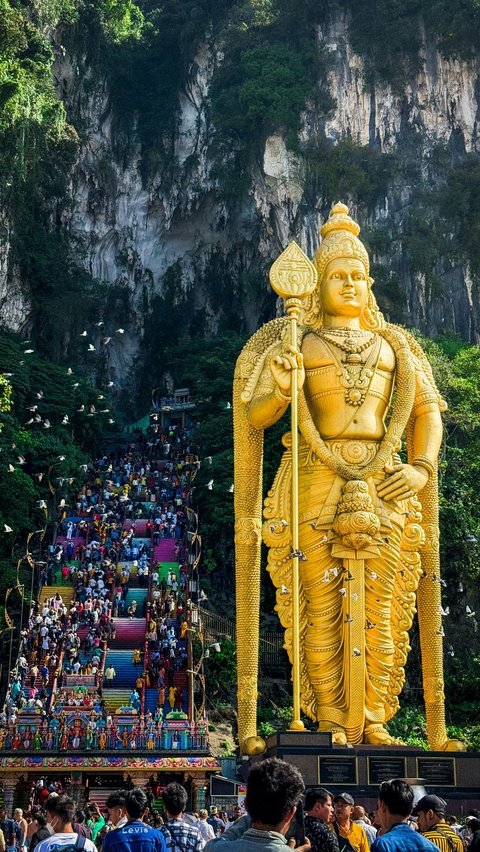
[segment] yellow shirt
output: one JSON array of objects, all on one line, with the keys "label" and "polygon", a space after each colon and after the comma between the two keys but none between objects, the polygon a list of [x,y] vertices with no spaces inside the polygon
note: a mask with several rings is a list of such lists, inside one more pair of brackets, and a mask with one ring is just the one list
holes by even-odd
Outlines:
[{"label": "yellow shirt", "polygon": [[346,838],[354,849],[358,852],[371,852],[366,834],[363,828],[359,825],[350,820],[349,832],[346,831],[337,823],[340,835]]},{"label": "yellow shirt", "polygon": [[433,827],[433,828],[423,833],[423,836],[434,844],[443,852],[451,852],[455,849],[458,852],[463,852],[463,844],[461,839],[447,823],[441,822]]}]

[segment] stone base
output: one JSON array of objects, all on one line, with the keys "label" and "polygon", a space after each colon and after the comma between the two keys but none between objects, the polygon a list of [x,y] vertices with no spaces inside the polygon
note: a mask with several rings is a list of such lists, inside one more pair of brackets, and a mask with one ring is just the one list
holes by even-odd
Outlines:
[{"label": "stone base", "polygon": [[378,787],[381,781],[396,777],[411,779],[425,787],[428,792],[437,794],[448,802],[450,811],[457,816],[466,815],[471,807],[480,807],[480,752],[428,752],[409,746],[379,746],[359,745],[354,747],[332,746],[330,734],[325,733],[285,731],[268,737],[266,757],[277,756],[295,765],[301,772],[307,786],[323,786],[335,793],[349,792],[370,810],[375,806]]}]

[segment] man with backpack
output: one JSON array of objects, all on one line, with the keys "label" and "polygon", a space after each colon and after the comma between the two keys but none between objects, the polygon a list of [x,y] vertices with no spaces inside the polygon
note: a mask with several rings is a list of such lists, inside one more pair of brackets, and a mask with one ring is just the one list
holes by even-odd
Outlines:
[{"label": "man with backpack", "polygon": [[186,789],[176,781],[167,785],[163,793],[163,802],[167,821],[160,829],[164,835],[169,852],[202,852],[205,842],[200,831],[196,826],[186,822],[183,818],[188,799]]},{"label": "man with backpack", "polygon": [[75,803],[67,795],[50,795],[45,803],[45,810],[48,818],[48,822],[54,833],[39,843],[36,848],[36,852],[97,852],[95,844],[90,840],[75,831],[73,827],[73,822],[75,811]]}]

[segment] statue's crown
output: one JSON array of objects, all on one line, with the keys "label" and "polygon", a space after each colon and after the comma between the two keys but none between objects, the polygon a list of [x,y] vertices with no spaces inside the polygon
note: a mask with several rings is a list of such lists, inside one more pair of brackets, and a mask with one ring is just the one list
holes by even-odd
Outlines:
[{"label": "statue's crown", "polygon": [[369,276],[369,261],[368,254],[363,244],[358,238],[360,227],[349,215],[348,207],[344,203],[338,202],[332,206],[328,220],[321,226],[320,231],[322,239],[316,254],[315,259],[319,282],[321,282],[326,266],[330,261],[339,257],[352,257],[362,261]]}]

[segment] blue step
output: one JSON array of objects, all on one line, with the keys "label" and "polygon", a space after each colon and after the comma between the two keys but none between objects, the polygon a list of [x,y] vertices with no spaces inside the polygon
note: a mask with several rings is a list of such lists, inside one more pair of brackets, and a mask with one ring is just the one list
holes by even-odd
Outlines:
[{"label": "blue step", "polygon": [[[112,689],[129,688],[134,688],[137,677],[143,671],[141,666],[134,667],[132,656],[132,650],[114,650],[108,650],[106,658],[105,668],[112,664],[116,672],[116,676],[111,684]],[[108,689],[107,683],[104,679],[104,689]]]},{"label": "blue step", "polygon": [[146,588],[134,588],[128,590],[124,608],[124,615],[127,616],[127,611],[133,600],[137,601],[136,617],[141,618],[145,618],[145,604],[147,599],[148,591]]},{"label": "blue step", "polygon": [[145,691],[145,710],[149,710],[154,715],[157,708],[158,692],[156,688],[147,688]]}]

